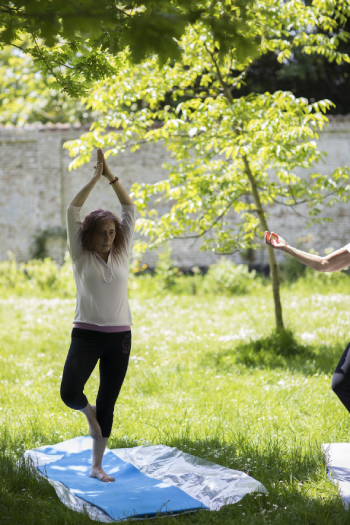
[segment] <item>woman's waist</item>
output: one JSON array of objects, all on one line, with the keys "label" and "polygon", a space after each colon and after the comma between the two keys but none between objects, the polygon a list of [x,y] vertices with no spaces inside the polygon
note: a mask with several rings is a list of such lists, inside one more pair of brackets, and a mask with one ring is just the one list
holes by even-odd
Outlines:
[{"label": "woman's waist", "polygon": [[122,332],[131,330],[131,326],[129,325],[120,325],[112,326],[114,325],[105,326],[93,324],[92,323],[74,322],[74,328],[77,328],[102,332],[109,333]]}]

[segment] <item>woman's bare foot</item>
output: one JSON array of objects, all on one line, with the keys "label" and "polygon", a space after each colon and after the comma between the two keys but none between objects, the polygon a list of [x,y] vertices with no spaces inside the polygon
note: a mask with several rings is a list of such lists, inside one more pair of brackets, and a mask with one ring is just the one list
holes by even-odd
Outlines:
[{"label": "woman's bare foot", "polygon": [[96,407],[93,405],[89,405],[89,404],[83,409],[80,410],[86,415],[89,427],[91,437],[97,441],[101,441],[102,437],[102,434],[101,429],[96,417]]},{"label": "woman's bare foot", "polygon": [[89,477],[91,477],[99,479],[100,481],[107,482],[113,482],[116,480],[111,476],[110,476],[103,471],[102,467],[91,467],[90,474],[89,472]]}]

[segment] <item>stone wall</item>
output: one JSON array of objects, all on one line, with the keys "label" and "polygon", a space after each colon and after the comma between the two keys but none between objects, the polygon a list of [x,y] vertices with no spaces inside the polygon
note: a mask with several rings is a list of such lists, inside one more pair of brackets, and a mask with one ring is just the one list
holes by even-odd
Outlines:
[{"label": "stone wall", "polygon": [[[7,259],[9,250],[14,253],[18,261],[26,261],[31,257],[34,237],[41,230],[65,226],[65,212],[67,205],[93,173],[93,161],[75,171],[68,172],[68,166],[71,160],[67,151],[62,147],[65,141],[77,138],[88,129],[63,125],[47,126],[40,125],[23,128],[0,128],[1,167],[0,172],[0,260]],[[309,233],[314,237],[308,248],[316,247],[322,255],[328,246],[336,249],[350,242],[349,220],[350,216],[350,206],[336,205],[323,213],[331,216],[334,222],[316,225],[305,231],[307,212],[306,206],[297,208],[300,215],[295,214],[288,208],[273,206],[270,211],[269,226],[292,244]],[[127,152],[117,157],[109,157],[109,163],[114,174],[118,175],[124,187],[129,191],[133,182],[140,181],[155,182],[166,176],[166,171],[162,169],[162,163],[169,160],[168,152],[160,145],[149,144],[134,153]],[[350,115],[331,117],[329,128],[320,133],[319,148],[327,152],[326,163],[316,168],[323,173],[329,173],[336,167],[350,164]],[[183,268],[190,268],[195,265],[206,266],[217,260],[218,255],[199,251],[200,240],[175,240],[172,246],[174,263]],[[93,190],[82,210],[82,216],[98,207],[120,212],[120,207],[113,191],[104,179]],[[62,264],[67,242],[59,239],[49,239],[48,246],[50,256]],[[254,253],[254,264],[267,264],[267,254],[265,248]],[[156,264],[157,253],[153,251],[144,255],[144,262],[152,267]],[[238,254],[230,257],[236,262],[242,262],[243,258]],[[283,260],[283,254],[278,253],[279,260]]]}]

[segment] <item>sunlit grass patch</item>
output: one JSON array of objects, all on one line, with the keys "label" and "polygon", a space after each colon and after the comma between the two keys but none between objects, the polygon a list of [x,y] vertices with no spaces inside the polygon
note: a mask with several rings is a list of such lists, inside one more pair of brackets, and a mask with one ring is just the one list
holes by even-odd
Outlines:
[{"label": "sunlit grass patch", "polygon": [[[349,312],[345,307],[350,297],[339,293],[326,295],[283,291],[284,312],[288,328],[287,339],[276,340],[273,335],[274,322],[271,297],[262,290],[250,296],[205,297],[169,295],[142,299],[133,296],[131,304],[134,320],[132,349],[128,374],[116,406],[114,423],[109,448],[135,446],[145,442],[162,443],[231,468],[245,471],[263,483],[269,495],[250,495],[235,505],[230,505],[220,511],[162,519],[159,523],[217,523],[280,524],[291,523],[344,524],[350,521],[349,513],[344,510],[337,488],[326,476],[326,466],[321,447],[322,442],[348,441],[350,431],[349,416],[330,388],[331,375],[348,341]],[[0,468],[3,474],[0,492],[0,518],[8,516],[9,523],[90,523],[89,519],[65,508],[45,480],[36,481],[26,469],[20,472],[13,467],[25,450],[87,434],[88,429],[83,415],[66,407],[59,398],[60,379],[69,346],[75,303],[73,299],[12,297],[0,301],[1,328],[0,343]],[[86,395],[93,402],[98,389],[98,372],[96,368],[86,387]]]}]

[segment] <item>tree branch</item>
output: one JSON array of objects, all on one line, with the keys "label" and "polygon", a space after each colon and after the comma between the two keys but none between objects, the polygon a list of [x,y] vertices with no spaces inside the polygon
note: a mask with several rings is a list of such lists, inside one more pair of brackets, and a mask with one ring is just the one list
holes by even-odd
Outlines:
[{"label": "tree branch", "polygon": [[304,200],[298,202],[295,200],[294,199],[294,204],[289,204],[279,201],[273,197],[271,197],[273,201],[277,204],[285,206],[291,207],[308,202],[308,199],[304,199]]},{"label": "tree branch", "polygon": [[0,12],[3,12],[12,15],[16,14],[17,15],[22,13],[23,11],[20,10],[20,8],[5,6],[7,5],[0,4],[0,7],[4,9],[0,9]]},{"label": "tree branch", "polygon": [[240,251],[241,250],[237,249],[231,252],[225,252],[227,251],[221,252],[222,251],[218,252],[217,251],[211,252],[216,254],[219,255],[233,255],[237,253],[240,253]]},{"label": "tree branch", "polygon": [[31,34],[36,46],[38,51],[41,56],[41,58],[45,64],[47,68],[51,73],[52,75],[61,86],[65,92],[66,91],[67,91],[66,87],[59,81],[54,72],[46,61],[44,54],[42,54],[40,47],[37,42],[36,39],[32,33],[29,34]]},{"label": "tree branch", "polygon": [[11,46],[21,50],[22,51],[24,51],[23,48],[12,43],[8,44],[11,45]]},{"label": "tree branch", "polygon": [[230,61],[226,77],[226,79],[225,83],[227,84],[230,73],[233,60],[233,49],[232,47],[230,57]]},{"label": "tree branch", "polygon": [[278,201],[272,197],[273,201],[277,203],[278,204],[290,207],[295,214],[305,219],[309,219],[302,214],[296,210],[294,208],[295,205],[301,204],[309,201],[306,199],[303,201],[298,202],[300,203],[290,204],[286,204]]},{"label": "tree branch", "polygon": [[73,70],[76,70],[77,68],[73,66],[70,66],[65,63],[61,63],[56,60],[52,61],[59,66],[66,67]]},{"label": "tree branch", "polygon": [[[208,47],[206,42],[203,42],[204,47],[211,58],[213,62],[214,66],[216,70],[216,76],[222,86],[227,99],[228,99],[231,104],[232,102],[232,96],[230,92],[228,91],[227,86],[223,78],[222,77],[221,72],[216,59],[213,52],[212,53]],[[193,27],[193,28],[197,35],[198,35],[198,33],[195,27]]]},{"label": "tree branch", "polygon": [[167,91],[167,93],[171,93],[178,90],[186,91],[184,90],[201,91],[209,91],[209,89],[215,89],[209,86],[207,87],[202,87],[200,86],[196,87],[186,86],[188,87],[174,86],[173,88]]},{"label": "tree branch", "polygon": [[232,93],[234,89],[235,89],[237,85],[246,75],[248,71],[249,68],[248,65],[238,77],[237,76],[234,82],[231,87],[228,87],[227,89],[231,96],[232,98]]},{"label": "tree branch", "polygon": [[[231,199],[227,205],[222,213],[216,217],[216,218],[211,225],[200,233],[196,235],[183,237],[178,237],[180,238],[184,238],[188,239],[193,238],[199,238],[206,234],[209,231],[222,219],[232,204],[238,198],[234,197],[235,198]],[[205,214],[201,217],[204,218]]]},{"label": "tree branch", "polygon": [[[4,6],[5,5],[1,4],[0,5],[4,9],[0,9],[0,13],[1,12],[15,16],[19,15],[23,18],[27,17],[34,18],[40,20],[45,20],[52,17],[51,13],[47,14],[44,12],[32,12],[28,15],[25,10],[20,10],[20,8]],[[84,18],[96,18],[96,12],[86,9],[82,9],[74,12],[68,13],[61,13],[57,11],[55,12],[56,17],[63,20],[68,19],[75,18],[78,16],[84,16]],[[121,13],[125,16],[130,18],[133,16],[119,7],[113,6],[115,10]],[[104,7],[100,12],[101,13],[105,14],[106,11]]]}]

